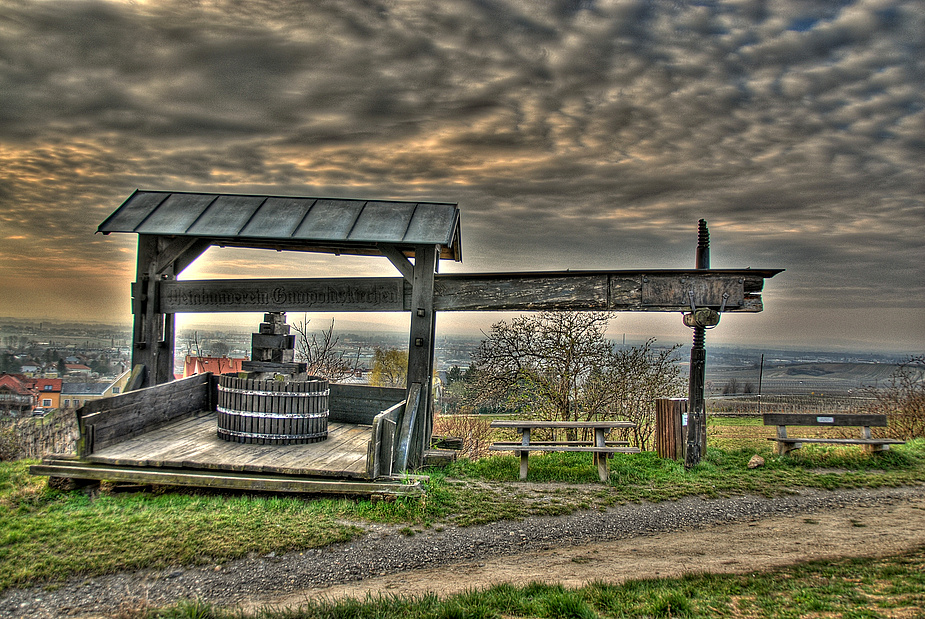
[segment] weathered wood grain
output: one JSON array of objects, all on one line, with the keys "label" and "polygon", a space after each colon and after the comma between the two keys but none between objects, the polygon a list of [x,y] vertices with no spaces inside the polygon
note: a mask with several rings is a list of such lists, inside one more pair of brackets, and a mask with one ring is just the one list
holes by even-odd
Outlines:
[{"label": "weathered wood grain", "polygon": [[341,384],[334,383],[329,386],[331,390],[329,404],[330,408],[329,421],[336,422],[370,425],[379,413],[404,400],[406,393],[404,389],[396,388]]},{"label": "weathered wood grain", "polygon": [[229,443],[218,438],[216,431],[216,415],[212,413],[198,413],[107,448],[100,449],[85,457],[86,461],[102,465],[242,472],[321,477],[341,477],[349,479],[368,479],[366,460],[372,427],[335,423],[329,424],[329,435],[327,441],[297,445],[268,445]]},{"label": "weathered wood grain", "polygon": [[414,445],[412,444],[413,432],[417,419],[421,412],[423,398],[421,384],[413,383],[409,386],[407,400],[400,418],[396,436],[396,451],[393,466],[393,471],[404,471],[409,465],[413,458]]},{"label": "weathered wood grain", "polygon": [[[725,312],[758,312],[762,310],[761,292],[765,281],[781,270],[718,269],[704,270],[651,270],[578,271],[468,274],[436,274],[434,284],[434,310],[439,311],[561,310],[655,311],[673,312],[689,310],[690,304],[685,291],[693,285],[698,304],[718,309],[722,304],[722,292],[729,292]],[[164,281],[160,283],[160,310],[168,312],[208,312],[253,311],[256,306],[282,311],[412,311],[412,285],[401,277],[381,278]],[[328,305],[319,305],[319,299],[328,298]]]},{"label": "weathered wood grain", "polygon": [[284,311],[349,311],[353,312],[376,311],[403,311],[403,278],[319,278],[312,279],[193,280],[161,282],[159,309],[165,313]]},{"label": "weathered wood grain", "polygon": [[367,467],[367,472],[371,479],[375,479],[383,475],[391,475],[393,462],[395,457],[396,434],[401,415],[405,402],[401,401],[389,408],[382,411],[374,418],[372,426],[372,437],[369,444]]},{"label": "weathered wood grain", "polygon": [[81,430],[83,447],[82,456],[139,435],[178,418],[202,410],[211,410],[214,405],[212,400],[211,373],[206,373],[181,380],[128,392],[119,395],[90,402],[77,410],[78,422]]},{"label": "weathered wood grain", "polygon": [[617,428],[634,428],[636,424],[630,421],[542,421],[520,420],[493,420],[490,425],[491,427],[510,428],[528,428],[532,429],[543,428],[563,429],[602,428],[612,429]]},{"label": "weathered wood grain", "polygon": [[848,413],[826,414],[788,413],[763,413],[763,425],[786,426],[863,426],[886,427],[888,422],[886,414],[870,414]]},{"label": "weathered wood grain", "polygon": [[224,471],[220,472],[165,468],[158,469],[99,465],[54,460],[30,467],[31,474],[76,479],[93,479],[133,483],[217,488],[264,492],[281,492],[356,495],[390,495],[409,496],[422,494],[423,488],[418,480],[392,480],[382,479],[374,482],[361,480],[337,480],[288,476],[260,473]]},{"label": "weathered wood grain", "polygon": [[683,423],[683,417],[688,411],[688,400],[684,398],[658,398],[656,402],[656,451],[660,457],[683,461],[685,455],[684,451],[686,446],[686,427]]}]

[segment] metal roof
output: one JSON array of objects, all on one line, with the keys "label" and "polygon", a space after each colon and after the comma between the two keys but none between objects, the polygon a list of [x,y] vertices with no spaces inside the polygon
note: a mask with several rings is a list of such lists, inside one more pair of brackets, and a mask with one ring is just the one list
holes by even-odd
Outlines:
[{"label": "metal roof", "polygon": [[379,255],[378,245],[394,245],[412,257],[416,245],[441,245],[441,258],[461,261],[460,216],[455,203],[298,197],[137,190],[97,228],[100,233],[125,232],[165,236],[185,236],[209,239],[216,245],[368,255]]}]

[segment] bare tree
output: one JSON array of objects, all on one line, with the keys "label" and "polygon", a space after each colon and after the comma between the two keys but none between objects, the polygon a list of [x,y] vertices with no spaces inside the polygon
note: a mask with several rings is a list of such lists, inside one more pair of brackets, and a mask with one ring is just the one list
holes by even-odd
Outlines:
[{"label": "bare tree", "polygon": [[680,346],[676,345],[663,348],[656,347],[656,341],[653,337],[641,345],[614,351],[607,364],[586,389],[589,399],[593,399],[595,406],[585,405],[586,410],[595,410],[599,419],[615,418],[632,421],[636,427],[621,430],[617,433],[643,450],[650,449],[655,430],[655,401],[660,398],[685,397],[687,384],[681,370],[676,352]]},{"label": "bare tree", "polygon": [[194,331],[191,336],[187,336],[185,344],[187,356],[203,357],[201,344],[198,336],[198,332]]},{"label": "bare tree", "polygon": [[[604,312],[543,312],[533,316],[519,316],[509,323],[502,321],[494,324],[474,355],[477,386],[482,396],[501,401],[536,418],[564,421],[575,421],[581,418],[580,406],[582,390],[587,380],[607,364],[612,347],[603,337],[612,314]],[[568,433],[570,439],[576,438],[573,431]]]},{"label": "bare tree", "polygon": [[210,352],[213,357],[226,357],[231,352],[231,348],[226,342],[218,340],[213,340],[210,345]]},{"label": "bare tree", "polygon": [[310,321],[303,314],[303,320],[291,324],[292,328],[296,333],[296,359],[307,364],[307,371],[309,375],[321,376],[332,382],[337,382],[354,375],[358,372],[360,351],[358,347],[355,355],[336,350],[339,338],[334,335],[334,318],[328,328],[317,333],[310,332],[308,326]]},{"label": "bare tree", "polygon": [[882,387],[872,387],[865,390],[869,396],[874,397],[874,402],[868,407],[870,412],[888,414],[889,426],[885,431],[888,437],[908,440],[919,437],[925,437],[925,355],[915,355],[902,363],[892,372],[886,385]]},{"label": "bare tree", "polygon": [[[684,383],[675,353],[677,346],[661,349],[654,347],[655,340],[649,340],[642,346],[616,350],[604,335],[612,314],[604,312],[545,312],[534,316],[521,316],[508,323],[502,321],[494,325],[474,356],[475,385],[479,398],[503,402],[508,406],[534,418],[564,421],[623,419],[635,422],[637,427],[627,433],[634,443],[644,449],[648,447],[654,432],[655,399],[683,395]],[[567,432],[569,440],[577,438],[577,432]]]}]

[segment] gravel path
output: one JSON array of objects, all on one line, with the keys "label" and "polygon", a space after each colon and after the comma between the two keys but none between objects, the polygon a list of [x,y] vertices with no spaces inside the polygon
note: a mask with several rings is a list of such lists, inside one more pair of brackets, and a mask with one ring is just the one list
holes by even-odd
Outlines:
[{"label": "gravel path", "polygon": [[554,548],[641,537],[659,533],[706,528],[732,523],[752,522],[783,515],[806,514],[847,507],[871,507],[925,500],[925,486],[869,490],[805,491],[799,494],[771,499],[749,496],[707,500],[692,497],[674,502],[621,505],[602,512],[580,512],[566,516],[530,518],[526,521],[502,522],[477,527],[432,529],[412,536],[400,534],[396,527],[368,526],[368,533],[355,541],[315,550],[247,558],[217,566],[127,572],[92,578],[79,578],[48,590],[39,587],[9,590],[0,594],[0,618],[99,617],[134,607],[167,605],[182,599],[200,599],[221,606],[245,605],[254,598],[284,598],[297,592],[387,575],[511,555],[540,552]]}]

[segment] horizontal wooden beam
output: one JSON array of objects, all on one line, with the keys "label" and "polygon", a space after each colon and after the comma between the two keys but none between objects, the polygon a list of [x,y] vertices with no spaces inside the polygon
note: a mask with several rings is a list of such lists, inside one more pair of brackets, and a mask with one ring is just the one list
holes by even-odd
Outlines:
[{"label": "horizontal wooden beam", "polygon": [[[711,270],[648,270],[451,274],[435,275],[434,308],[438,311],[551,311],[576,310],[675,312],[689,311],[692,305],[731,312],[758,312],[762,311],[761,292],[765,279],[774,276],[782,270],[715,269]],[[312,279],[161,281],[160,311],[164,313],[255,312],[260,311],[377,312],[410,311],[411,285],[400,278]]]},{"label": "horizontal wooden beam", "polygon": [[352,495],[382,495],[415,496],[423,493],[423,487],[419,479],[382,479],[371,481],[334,480],[258,473],[150,467],[131,467],[113,466],[75,461],[45,460],[40,464],[30,466],[30,474],[75,479],[103,480],[128,483],[170,485],[229,489],[247,491]]}]

